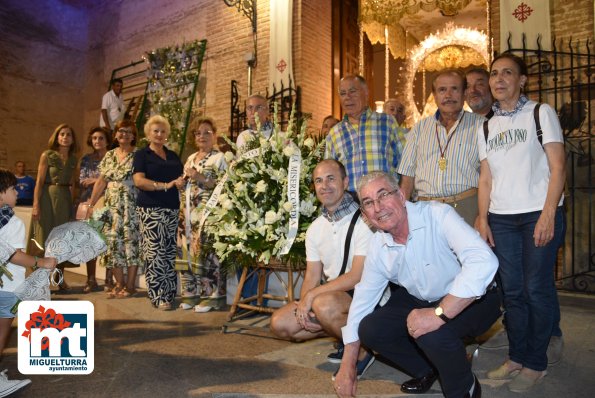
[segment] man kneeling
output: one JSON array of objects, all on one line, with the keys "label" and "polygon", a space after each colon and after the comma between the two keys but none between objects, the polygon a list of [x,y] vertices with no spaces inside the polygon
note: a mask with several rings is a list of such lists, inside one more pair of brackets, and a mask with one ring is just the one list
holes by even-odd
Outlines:
[{"label": "man kneeling", "polygon": [[[436,202],[407,203],[393,176],[380,172],[373,172],[361,178],[358,189],[362,209],[372,226],[378,230],[371,239],[361,281],[356,287],[346,326],[342,330],[345,349],[342,363],[334,384],[337,394],[342,397],[356,396],[356,360],[360,343],[392,362],[414,378],[402,384],[401,390],[407,394],[425,393],[439,376],[444,394],[447,398],[481,397],[481,386],[471,370],[462,339],[468,336],[477,336],[487,331],[500,315],[498,295],[491,285],[498,266],[497,258],[480,236],[450,206]],[[383,307],[375,309],[374,301],[378,301],[389,281],[398,286]]]},{"label": "man kneeling", "polygon": [[[322,213],[309,227],[306,234],[306,245],[307,267],[301,290],[300,300],[286,305],[273,313],[271,321],[271,330],[278,337],[294,341],[302,341],[324,336],[332,336],[342,341],[341,329],[346,323],[354,286],[359,282],[368,245],[372,233],[364,221],[359,216],[358,204],[346,190],[348,186],[348,180],[344,166],[338,160],[322,160],[313,171],[313,180],[317,197],[322,205]],[[362,349],[359,356],[359,377],[373,361],[373,356]],[[342,354],[342,349],[336,354],[331,354],[328,359],[334,362],[340,362]]]}]

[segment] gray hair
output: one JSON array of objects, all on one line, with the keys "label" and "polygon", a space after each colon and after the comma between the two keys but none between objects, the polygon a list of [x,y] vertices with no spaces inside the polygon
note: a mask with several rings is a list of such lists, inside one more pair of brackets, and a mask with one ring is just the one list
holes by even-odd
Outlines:
[{"label": "gray hair", "polygon": [[392,189],[399,189],[399,185],[397,179],[393,174],[382,171],[373,171],[363,176],[358,182],[357,185],[357,193],[361,202],[362,197],[361,192],[363,188],[371,182],[377,179],[384,178],[388,183]]}]

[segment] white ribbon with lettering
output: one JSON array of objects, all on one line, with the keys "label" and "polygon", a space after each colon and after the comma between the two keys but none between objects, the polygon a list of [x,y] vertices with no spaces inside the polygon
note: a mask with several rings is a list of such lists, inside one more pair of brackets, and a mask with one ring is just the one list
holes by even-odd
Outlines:
[{"label": "white ribbon with lettering", "polygon": [[[289,218],[288,233],[286,241],[280,252],[281,255],[287,255],[297,235],[299,227],[300,200],[299,195],[299,186],[301,170],[301,153],[298,147],[294,145],[295,151],[290,158],[288,168],[288,187],[287,194],[288,200],[291,204],[291,209],[289,212]],[[242,154],[239,160],[232,162],[227,173],[222,178],[217,185],[214,190],[201,213],[198,235],[199,240],[205,222],[212,209],[218,205],[219,199],[224,185],[228,178],[228,174],[238,161],[255,157],[261,155],[261,149],[257,148],[249,151]]]},{"label": "white ribbon with lettering", "polygon": [[198,238],[200,242],[200,237],[205,222],[212,209],[217,206],[224,185],[228,178],[228,173],[235,165],[238,161],[246,159],[253,158],[260,155],[261,151],[260,147],[252,150],[245,152],[241,155],[239,160],[233,161],[229,167],[229,169],[216,186],[201,213],[199,228],[198,233]]},{"label": "white ribbon with lettering", "polygon": [[286,241],[280,252],[281,255],[287,255],[297,235],[299,224],[299,215],[300,211],[299,207],[300,203],[299,192],[299,188],[301,168],[301,153],[298,147],[294,145],[295,153],[290,157],[288,169],[288,191],[287,189],[288,200],[291,204],[291,209],[289,213],[289,220],[288,233]]}]

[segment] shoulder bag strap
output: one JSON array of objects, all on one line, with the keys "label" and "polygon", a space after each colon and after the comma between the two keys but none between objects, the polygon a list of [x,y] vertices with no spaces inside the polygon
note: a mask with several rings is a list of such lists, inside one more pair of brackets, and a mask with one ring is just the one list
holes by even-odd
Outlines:
[{"label": "shoulder bag strap", "polygon": [[344,254],[342,266],[340,272],[338,276],[344,275],[346,269],[350,247],[351,240],[354,228],[358,218],[359,218],[361,212],[360,209],[357,209],[352,218],[347,232],[344,249]]},{"label": "shoulder bag strap", "polygon": [[541,146],[543,147],[542,140],[543,140],[542,135],[542,130],[539,118],[539,109],[541,105],[541,103],[537,103],[535,106],[534,111],[534,119],[536,128],[536,132],[538,140]]}]

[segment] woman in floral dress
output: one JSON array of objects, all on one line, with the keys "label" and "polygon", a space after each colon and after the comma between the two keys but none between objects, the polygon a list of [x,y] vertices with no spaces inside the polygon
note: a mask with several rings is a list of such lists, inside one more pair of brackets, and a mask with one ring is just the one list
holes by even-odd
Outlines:
[{"label": "woman in floral dress", "polygon": [[205,236],[198,237],[198,231],[202,207],[207,201],[216,185],[217,176],[227,168],[223,153],[214,148],[217,139],[216,132],[216,126],[211,118],[200,118],[192,121],[188,130],[193,134],[195,143],[198,150],[188,158],[184,167],[184,174],[188,184],[182,192],[180,219],[178,230],[178,252],[182,254],[183,260],[178,262],[184,270],[181,271],[182,293],[183,300],[182,307],[190,310],[191,306],[183,299],[194,297],[201,297],[202,301],[194,307],[195,312],[209,312],[212,308],[221,306],[220,300],[225,297],[225,288],[226,278],[221,273],[221,268],[215,253],[199,249],[204,244]]},{"label": "woman in floral dress", "polygon": [[[82,157],[80,163],[79,181],[80,189],[79,202],[83,203],[87,202],[91,195],[95,184],[99,176],[99,164],[105,155],[109,146],[111,145],[111,134],[105,129],[101,127],[94,127],[89,132],[87,138],[87,145],[94,150]],[[87,274],[87,281],[82,293],[89,293],[97,288],[96,275],[96,259],[86,262]],[[111,280],[111,274],[109,278],[106,277],[106,286]]]},{"label": "woman in floral dress", "polygon": [[[71,220],[73,207],[73,197],[72,193],[77,161],[76,154],[77,148],[75,132],[68,124],[60,124],[54,131],[48,142],[48,150],[44,151],[40,158],[31,217],[38,222],[35,228],[34,234],[37,241],[43,245],[49,234],[53,228]],[[66,290],[70,289],[65,280],[62,280],[59,286],[60,290]],[[64,265],[57,266],[63,270]]]},{"label": "woman in floral dress", "polygon": [[[138,217],[135,208],[135,204],[137,192],[132,179],[132,168],[137,134],[135,124],[129,120],[124,120],[117,123],[115,129],[115,139],[119,146],[108,152],[99,165],[100,176],[95,184],[89,203],[92,209],[105,188],[105,209],[108,213],[107,221],[102,229],[106,239],[107,251],[104,255],[99,257],[99,264],[111,270],[116,280],[116,286],[109,293],[110,298],[125,298],[135,294],[136,278],[138,268],[142,263],[139,249],[140,245],[140,230]],[[124,273],[125,268],[127,272],[127,277],[125,282]]]}]

